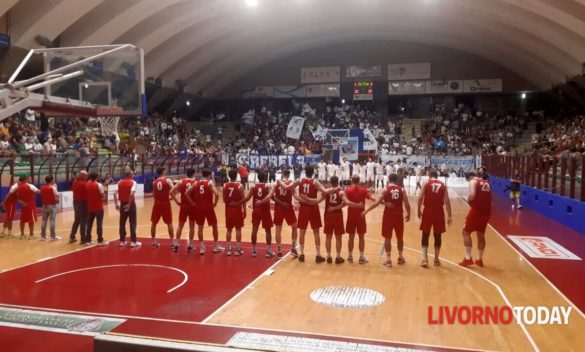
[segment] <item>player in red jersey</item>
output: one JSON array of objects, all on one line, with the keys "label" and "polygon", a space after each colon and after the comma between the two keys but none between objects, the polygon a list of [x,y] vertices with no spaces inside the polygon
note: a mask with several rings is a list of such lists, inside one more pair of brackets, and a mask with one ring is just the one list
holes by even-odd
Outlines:
[{"label": "player in red jersey", "polygon": [[[235,169],[231,169],[228,174],[230,181],[224,184],[223,189],[223,198],[225,209],[225,215],[227,232],[226,235],[227,248],[226,255],[229,256],[233,255],[240,256],[244,253],[241,247],[241,242],[242,234],[241,230],[246,216],[246,210],[245,205],[241,204],[233,205],[229,205],[232,203],[239,203],[245,196],[244,191],[244,187],[241,183],[237,182],[238,171]],[[233,228],[235,229],[236,235],[236,248],[233,252],[231,241]]]},{"label": "player in red jersey", "polygon": [[213,237],[215,244],[213,248],[213,253],[219,253],[225,249],[219,245],[218,236],[217,218],[214,209],[218,202],[219,198],[219,194],[215,187],[215,183],[212,179],[212,175],[211,170],[205,168],[202,172],[202,179],[199,181],[185,194],[188,201],[195,206],[197,215],[196,220],[198,227],[198,239],[200,243],[200,255],[204,255],[206,250],[203,238],[203,227],[207,219],[207,225],[212,227]]},{"label": "player in red jersey", "polygon": [[465,249],[465,258],[459,264],[464,267],[472,265],[474,263],[471,255],[472,245],[471,233],[476,231],[478,239],[478,258],[475,262],[476,265],[483,267],[483,255],[486,244],[485,237],[485,232],[491,213],[491,187],[488,180],[483,178],[477,177],[475,173],[468,174],[469,188],[468,202],[471,207],[466,218],[465,226],[462,232]]},{"label": "player in red jersey", "polygon": [[[445,220],[445,215],[442,207],[446,207],[449,226],[452,220],[451,206],[446,185],[437,179],[439,174],[434,170],[429,172],[429,181],[422,185],[422,190],[418,202],[418,209],[417,214],[421,221],[420,230],[422,230],[422,256],[421,267],[428,268],[428,249],[431,230],[433,230],[435,251],[434,266],[441,266],[439,258],[441,243],[441,235],[446,231]],[[420,209],[424,206],[424,210]]]},{"label": "player in red jersey", "polygon": [[324,263],[326,259],[322,257],[320,253],[320,229],[322,225],[318,203],[325,199],[317,196],[319,191],[325,194],[331,193],[333,189],[326,190],[317,180],[313,179],[314,169],[312,165],[305,165],[305,177],[296,180],[288,184],[283,183],[280,179],[278,182],[283,189],[291,190],[298,186],[298,194],[300,205],[299,215],[297,225],[299,232],[299,238],[300,250],[299,261],[304,263],[305,259],[304,250],[306,229],[310,225],[313,231],[316,249],[316,263]]},{"label": "player in red jersey", "polygon": [[344,263],[344,259],[341,257],[342,241],[342,236],[345,232],[342,208],[347,205],[352,206],[360,206],[358,204],[348,201],[344,192],[339,187],[339,179],[336,175],[330,178],[331,188],[332,186],[331,192],[325,196],[324,227],[324,231],[326,238],[327,263],[332,263],[333,261],[331,253],[332,249],[332,237],[335,236],[336,254],[335,264],[340,264]]},{"label": "player in red jersey", "polygon": [[[398,186],[398,175],[393,173],[388,176],[388,184],[378,201],[371,205],[363,214],[364,218],[369,211],[382,204],[385,205],[382,222],[382,235],[384,238],[384,247],[387,257],[384,265],[388,267],[392,267],[391,254],[391,241],[393,232],[396,232],[398,255],[397,263],[400,265],[405,264],[405,260],[403,256],[403,251],[404,243],[403,239],[404,229],[404,222],[410,221],[410,206],[407,195],[402,186]],[[403,207],[406,211],[406,216],[403,215]]]},{"label": "player in red jersey", "polygon": [[[277,247],[277,255],[279,258],[283,256],[281,245],[282,238],[281,236],[284,220],[291,227],[292,233],[291,235],[292,241],[291,255],[296,258],[298,255],[296,248],[298,234],[297,227],[297,219],[293,205],[292,200],[295,195],[292,190],[288,190],[277,183],[275,187],[274,193],[272,198],[275,203],[274,216],[275,236]],[[281,180],[284,185],[288,185],[293,182],[289,180],[290,176],[290,169],[284,169],[281,174]]]},{"label": "player in red jersey", "polygon": [[35,238],[34,233],[34,225],[36,221],[37,214],[36,212],[35,195],[40,194],[40,190],[30,183],[30,176],[21,176],[19,179],[19,183],[16,191],[17,193],[17,200],[21,205],[20,233],[21,232],[20,238],[24,239],[24,229],[26,224],[28,224],[29,230],[29,240]]},{"label": "player in red jersey", "polygon": [[257,243],[257,235],[260,224],[265,230],[266,236],[267,250],[265,256],[267,258],[271,258],[275,255],[272,249],[272,240],[271,229],[273,225],[270,209],[270,201],[274,192],[274,187],[266,183],[267,179],[267,174],[263,171],[257,171],[257,177],[258,181],[246,196],[246,197],[237,204],[241,203],[245,205],[248,200],[253,199],[252,224],[252,232],[251,236],[252,240],[252,256],[257,257],[257,251],[256,247]]},{"label": "player in red jersey", "polygon": [[[188,253],[192,253],[195,249],[193,245],[193,242],[195,231],[196,211],[195,206],[188,202],[185,195],[195,184],[194,173],[195,175],[195,169],[188,169],[186,172],[186,176],[172,188],[170,194],[174,201],[180,206],[179,215],[179,221],[175,238],[172,243],[171,247],[174,252],[179,252],[179,246],[183,228],[188,219],[189,222],[189,230]],[[175,197],[178,192],[180,195],[180,201]]]},{"label": "player in red jersey", "polygon": [[5,198],[1,204],[5,212],[5,220],[3,224],[3,229],[0,237],[13,238],[12,231],[12,223],[16,214],[17,195],[16,191],[18,187],[18,183],[16,181],[10,188]]},{"label": "player in red jersey", "polygon": [[366,221],[364,217],[360,216],[365,209],[365,201],[368,199],[373,199],[371,193],[364,187],[360,185],[360,177],[355,175],[352,179],[352,185],[345,192],[346,199],[354,204],[348,204],[348,213],[346,225],[346,231],[349,235],[348,246],[348,262],[353,264],[353,251],[356,232],[358,235],[359,241],[358,245],[360,254],[358,264],[366,264],[368,261],[365,256],[365,235],[367,231]]},{"label": "player in red jersey", "polygon": [[154,203],[151,215],[151,229],[152,247],[157,248],[161,246],[156,240],[156,227],[161,218],[167,226],[169,237],[173,242],[173,248],[176,243],[174,239],[174,233],[172,219],[171,198],[170,193],[174,186],[173,182],[166,177],[166,168],[161,167],[157,169],[158,178],[153,181],[153,193]]}]

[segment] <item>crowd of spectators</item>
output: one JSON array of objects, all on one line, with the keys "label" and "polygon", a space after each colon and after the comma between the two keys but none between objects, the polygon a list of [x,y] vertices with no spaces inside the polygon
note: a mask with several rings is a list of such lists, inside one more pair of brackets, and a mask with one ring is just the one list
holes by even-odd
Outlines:
[{"label": "crowd of spectators", "polygon": [[567,157],[571,156],[574,157],[580,156],[585,154],[585,116],[577,114],[559,114],[558,116],[554,116],[547,119],[542,119],[536,123],[536,133],[532,134],[531,144],[533,153],[543,155]]}]

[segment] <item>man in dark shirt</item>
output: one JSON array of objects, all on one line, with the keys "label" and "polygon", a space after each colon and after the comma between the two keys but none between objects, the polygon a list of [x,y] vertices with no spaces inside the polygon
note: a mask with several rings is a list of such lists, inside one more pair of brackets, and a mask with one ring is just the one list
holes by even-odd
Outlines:
[{"label": "man in dark shirt", "polygon": [[276,182],[276,172],[277,168],[274,163],[275,162],[270,162],[270,164],[267,169],[268,171],[268,181],[269,183],[273,183]]},{"label": "man in dark shirt", "polygon": [[295,181],[296,179],[301,179],[301,173],[303,169],[303,167],[300,163],[296,163],[293,168],[294,174]]}]

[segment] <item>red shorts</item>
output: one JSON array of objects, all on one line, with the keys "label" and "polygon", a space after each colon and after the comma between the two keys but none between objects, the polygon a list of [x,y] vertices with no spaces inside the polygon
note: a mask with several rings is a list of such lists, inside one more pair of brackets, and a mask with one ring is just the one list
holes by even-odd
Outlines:
[{"label": "red shorts", "polygon": [[14,220],[16,213],[16,202],[6,202],[5,205],[5,219],[10,221]]},{"label": "red shorts", "polygon": [[326,212],[324,215],[324,232],[326,235],[330,235],[334,234],[336,236],[342,236],[345,232],[343,220],[343,214],[341,210],[340,211],[330,212]]},{"label": "red shorts", "polygon": [[36,206],[33,202],[32,204],[28,204],[25,206],[21,208],[21,217],[20,219],[21,223],[32,223],[36,222],[37,218],[36,210]]},{"label": "red shorts", "polygon": [[214,208],[200,208],[196,210],[197,215],[196,216],[196,221],[197,225],[202,226],[204,225],[206,220],[207,220],[208,227],[209,226],[213,226],[217,225],[217,219]]},{"label": "red shorts", "polygon": [[286,223],[290,226],[291,226],[297,223],[297,218],[295,212],[293,208],[285,208],[278,205],[275,205],[274,216],[274,225],[278,226],[282,226],[283,223],[286,219]]},{"label": "red shorts", "polygon": [[382,223],[382,237],[391,239],[394,231],[396,233],[396,237],[401,240],[403,238],[404,228],[404,221],[402,213],[396,213],[384,212]]},{"label": "red shorts", "polygon": [[365,217],[361,216],[362,209],[358,209],[358,211],[350,211],[353,209],[349,209],[348,213],[346,225],[346,232],[351,235],[357,234],[362,235],[366,233],[367,231],[366,221]]},{"label": "red shorts", "polygon": [[307,205],[301,204],[299,212],[297,227],[300,229],[305,230],[307,229],[309,224],[313,230],[317,230],[322,227],[321,217],[318,205]]},{"label": "red shorts", "polygon": [[476,231],[484,234],[491,214],[491,210],[480,210],[472,208],[469,211],[465,221],[464,232],[471,233]]},{"label": "red shorts", "polygon": [[446,232],[445,217],[442,207],[440,211],[430,211],[425,208],[423,211],[421,224],[419,229],[424,233],[431,233],[431,228],[433,231],[433,233],[442,233]]},{"label": "red shorts", "polygon": [[243,227],[244,219],[242,207],[226,207],[225,211],[226,227],[228,230],[235,229],[239,230]]},{"label": "red shorts", "polygon": [[260,208],[254,208],[252,212],[252,224],[253,228],[257,228],[260,227],[260,223],[262,228],[266,229],[270,229],[273,225],[272,218],[270,211],[270,209]]},{"label": "red shorts", "polygon": [[188,220],[191,222],[196,220],[196,211],[195,207],[191,206],[180,206],[179,215],[179,221],[180,223],[184,223]]},{"label": "red shorts", "polygon": [[152,209],[151,220],[152,223],[157,224],[161,218],[165,224],[172,224],[172,212],[171,205],[170,201],[155,201],[154,205]]}]

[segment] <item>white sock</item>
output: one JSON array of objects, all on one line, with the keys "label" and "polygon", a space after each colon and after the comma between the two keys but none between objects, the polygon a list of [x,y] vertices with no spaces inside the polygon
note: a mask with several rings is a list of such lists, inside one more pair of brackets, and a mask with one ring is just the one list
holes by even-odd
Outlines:
[{"label": "white sock", "polygon": [[200,247],[203,248],[205,247],[205,245],[204,241],[200,241]]},{"label": "white sock", "polygon": [[467,247],[466,245],[465,250],[465,259],[470,260],[471,260],[472,256],[471,257],[472,247]]},{"label": "white sock", "polygon": [[439,259],[440,251],[440,247],[435,247],[435,259]]},{"label": "white sock", "polygon": [[239,242],[237,242],[236,245],[236,249],[239,250],[240,250],[241,243]]},{"label": "white sock", "polygon": [[232,244],[231,246],[231,241],[227,242],[227,249],[230,250],[231,250]]},{"label": "white sock", "polygon": [[478,260],[482,260],[484,249],[478,249]]},{"label": "white sock", "polygon": [[391,258],[391,253],[389,252],[386,253],[387,259],[388,260],[392,259]]},{"label": "white sock", "polygon": [[364,252],[362,251],[360,251],[360,257],[365,257]]},{"label": "white sock", "polygon": [[188,246],[192,246],[193,245],[193,241],[192,240],[188,240]]},{"label": "white sock", "polygon": [[423,260],[427,260],[428,256],[428,247],[422,247],[422,258]]},{"label": "white sock", "polygon": [[300,254],[303,255],[304,255],[304,244],[300,244]]}]

